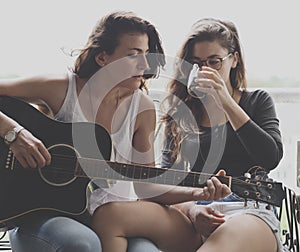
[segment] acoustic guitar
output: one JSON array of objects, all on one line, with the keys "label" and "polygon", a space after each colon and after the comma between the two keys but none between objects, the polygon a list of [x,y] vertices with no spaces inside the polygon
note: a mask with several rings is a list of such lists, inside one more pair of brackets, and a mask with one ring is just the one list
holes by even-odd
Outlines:
[{"label": "acoustic guitar", "polygon": [[[89,183],[95,179],[121,180],[191,187],[204,187],[206,180],[215,175],[137,165],[113,162],[109,161],[112,145],[110,136],[104,128],[97,124],[85,122],[80,123],[65,123],[54,120],[48,117],[29,104],[18,99],[0,95],[0,111],[11,117],[41,140],[48,149],[51,155],[51,165],[39,169],[23,168],[15,158],[12,152],[0,137],[0,226],[8,226],[17,221],[19,217],[34,211],[51,210],[70,215],[78,216],[83,214],[87,208],[87,192]],[[224,176],[219,178],[221,182],[228,185],[234,193],[245,199],[250,199],[280,206],[285,194],[281,183],[277,182],[253,179],[244,177],[237,177]]]}]

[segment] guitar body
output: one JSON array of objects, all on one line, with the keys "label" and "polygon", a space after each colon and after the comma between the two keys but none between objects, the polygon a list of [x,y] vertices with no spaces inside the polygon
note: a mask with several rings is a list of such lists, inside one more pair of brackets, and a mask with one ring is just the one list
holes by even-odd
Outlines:
[{"label": "guitar body", "polygon": [[111,140],[109,135],[106,130],[99,125],[91,123],[62,123],[49,118],[30,105],[20,100],[10,97],[0,96],[0,111],[11,117],[28,130],[36,137],[41,140],[50,152],[52,157],[59,157],[52,161],[50,165],[41,169],[22,168],[13,156],[11,151],[1,137],[0,142],[0,224],[9,226],[8,224],[16,222],[19,217],[31,212],[41,210],[53,210],[64,213],[74,215],[80,215],[85,212],[87,205],[87,187],[90,181],[89,177],[83,176],[75,176],[76,170],[80,165],[77,161],[77,156],[89,158],[93,158],[109,160],[111,152]]}]

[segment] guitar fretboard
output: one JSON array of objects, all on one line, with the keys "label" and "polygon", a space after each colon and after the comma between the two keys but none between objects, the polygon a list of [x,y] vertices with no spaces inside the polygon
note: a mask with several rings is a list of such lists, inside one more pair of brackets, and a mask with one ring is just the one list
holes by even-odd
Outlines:
[{"label": "guitar fretboard", "polygon": [[[80,169],[76,169],[75,174],[77,176],[87,176],[91,178],[99,178],[117,180],[130,181],[152,183],[170,185],[175,185],[191,187],[203,187],[206,185],[206,181],[213,176],[212,174],[198,173],[172,169],[154,167],[141,165],[121,163],[101,160],[83,158],[79,158]],[[230,187],[231,185],[231,177],[218,177],[222,182]]]}]

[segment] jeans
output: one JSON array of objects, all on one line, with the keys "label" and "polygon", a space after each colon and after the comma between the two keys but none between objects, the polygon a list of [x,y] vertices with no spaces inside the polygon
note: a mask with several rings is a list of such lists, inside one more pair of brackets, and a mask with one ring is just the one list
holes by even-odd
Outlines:
[{"label": "jeans", "polygon": [[[102,252],[100,240],[97,235],[87,226],[77,221],[67,217],[46,215],[38,215],[33,218],[32,217],[17,227],[9,231],[9,237],[13,251],[18,252]],[[158,252],[158,250],[154,244],[147,240],[140,238],[130,238],[128,245],[127,252]]]},{"label": "jeans", "polygon": [[210,204],[214,202],[240,202],[244,201],[244,200],[235,194],[233,193],[231,193],[231,194],[224,198],[219,200],[213,201],[197,201],[196,204],[201,205],[206,205]]}]

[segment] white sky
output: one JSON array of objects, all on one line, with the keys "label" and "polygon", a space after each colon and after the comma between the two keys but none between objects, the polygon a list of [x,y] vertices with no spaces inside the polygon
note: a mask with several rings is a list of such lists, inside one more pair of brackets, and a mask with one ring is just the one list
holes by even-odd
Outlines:
[{"label": "white sky", "polygon": [[300,43],[300,29],[299,0],[280,1],[276,0],[196,0],[175,1],[153,0],[148,1],[142,0],[83,0],[79,1],[67,0],[0,0],[0,29],[1,33],[0,48],[0,77],[4,75],[27,75],[45,73],[58,73],[65,72],[67,65],[71,65],[72,60],[62,53],[60,48],[64,47],[68,49],[77,48],[84,44],[93,27],[102,16],[112,11],[119,10],[133,11],[140,16],[147,19],[156,25],[161,35],[166,53],[170,56],[174,57],[190,27],[198,19],[204,17],[214,17],[233,21],[238,27],[245,55],[247,71],[249,77],[262,80],[268,80],[275,77],[284,80],[299,81]]}]

